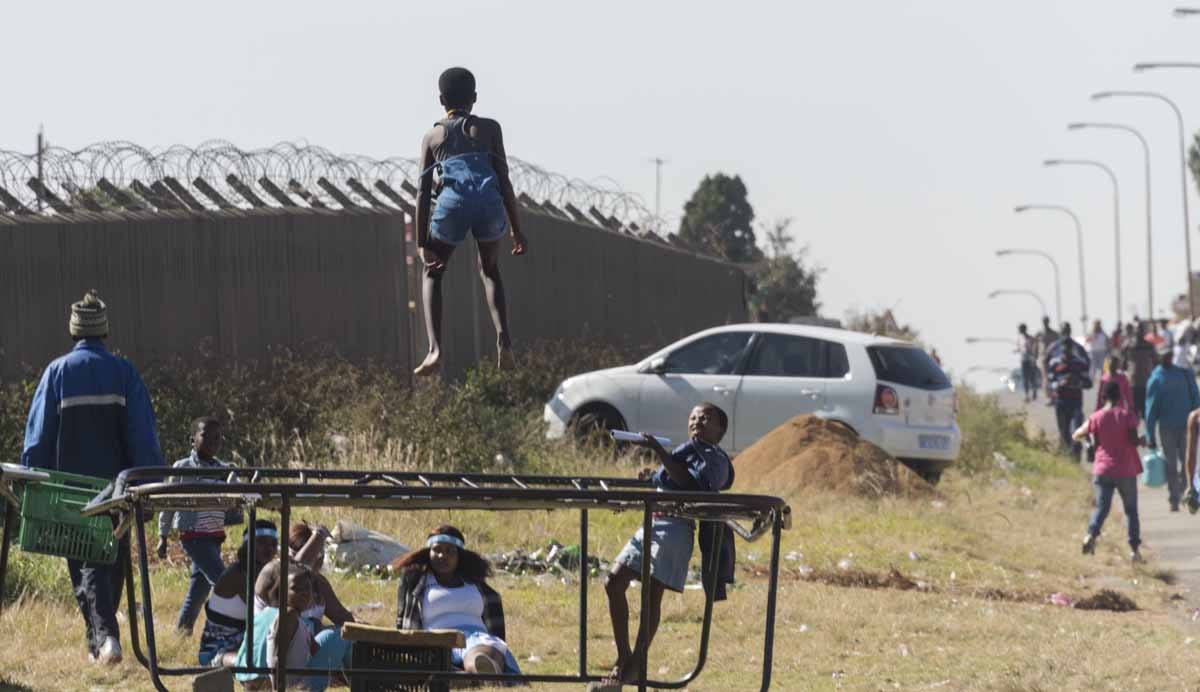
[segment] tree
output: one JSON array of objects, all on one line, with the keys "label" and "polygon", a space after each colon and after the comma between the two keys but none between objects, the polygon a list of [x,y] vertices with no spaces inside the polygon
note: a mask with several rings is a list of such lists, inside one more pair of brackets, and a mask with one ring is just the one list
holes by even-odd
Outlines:
[{"label": "tree", "polygon": [[703,252],[734,262],[743,263],[752,262],[762,258],[762,252],[756,247],[753,226],[754,212],[747,198],[747,190],[740,176],[727,176],[721,172],[703,178],[698,187],[684,207],[684,215],[681,221],[678,234],[681,239]]},{"label": "tree", "polygon": [[816,285],[823,268],[819,267],[804,267],[804,261],[807,251],[806,245],[793,253],[790,249],[793,239],[787,232],[792,219],[779,219],[764,231],[772,255],[753,272],[756,289],[750,301],[753,312],[765,316],[771,321],[785,322],[795,317],[816,315],[820,307],[817,297]]},{"label": "tree", "polygon": [[852,311],[846,314],[846,328],[850,330],[894,338],[912,342],[919,343],[920,337],[917,329],[908,324],[900,324],[894,316],[891,308],[882,310]]}]

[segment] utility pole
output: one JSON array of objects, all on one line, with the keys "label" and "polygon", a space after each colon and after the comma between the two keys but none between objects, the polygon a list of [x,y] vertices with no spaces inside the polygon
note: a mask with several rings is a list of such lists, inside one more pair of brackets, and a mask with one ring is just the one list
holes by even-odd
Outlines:
[{"label": "utility pole", "polygon": [[38,190],[35,190],[36,194],[37,205],[39,213],[43,211],[43,202],[40,190],[44,184],[43,168],[44,148],[44,127],[40,123],[36,141],[37,151],[36,157],[37,167],[37,176],[39,184]]},{"label": "utility pole", "polygon": [[655,164],[656,171],[655,186],[655,225],[656,223],[655,233],[661,231],[661,169],[666,160],[659,157],[653,157],[650,161]]}]

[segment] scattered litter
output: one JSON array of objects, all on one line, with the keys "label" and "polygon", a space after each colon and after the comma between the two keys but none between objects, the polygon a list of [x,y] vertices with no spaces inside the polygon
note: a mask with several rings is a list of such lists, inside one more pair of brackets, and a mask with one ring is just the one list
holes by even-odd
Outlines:
[{"label": "scattered litter", "polygon": [[837,563],[838,569],[845,571],[849,570],[853,567],[853,563],[849,558],[844,558]]},{"label": "scattered litter", "polygon": [[933,508],[937,509],[941,509],[945,507],[946,503],[940,500],[934,500],[930,503]]},{"label": "scattered litter", "polygon": [[996,450],[993,454],[994,465],[1001,470],[1007,472],[1012,471],[1015,467],[1015,465],[1006,455]]},{"label": "scattered litter", "polygon": [[1191,621],[1194,622],[1200,621],[1200,609],[1194,609],[1191,614]]},{"label": "scattered litter", "polygon": [[1056,592],[1047,597],[1050,604],[1069,607],[1072,606],[1073,602],[1071,598],[1065,594],[1060,592]]},{"label": "scattered litter", "polygon": [[784,559],[788,561],[799,561],[804,556],[798,551],[793,550],[787,553]]},{"label": "scattered litter", "polygon": [[[552,539],[546,546],[527,554],[520,549],[486,556],[495,570],[518,576],[528,574],[544,575],[548,573],[565,581],[569,581],[577,578],[580,564],[581,549],[579,545],[573,544],[565,546]],[[589,576],[595,577],[608,571],[611,565],[608,561],[589,555],[587,559],[589,568]]]},{"label": "scattered litter", "polygon": [[1139,610],[1137,604],[1130,598],[1118,592],[1107,589],[1103,589],[1095,594],[1079,601],[1075,605],[1076,609],[1093,610],[1106,610],[1116,612],[1127,612]]},{"label": "scattered litter", "polygon": [[801,633],[805,633],[809,631],[809,628],[807,624],[801,624],[798,628],[798,632]]},{"label": "scattered litter", "polygon": [[922,559],[921,555],[914,551],[910,551],[908,554],[909,561],[918,561]]},{"label": "scattered litter", "polygon": [[1026,497],[1032,497],[1033,493],[1031,489],[1026,486],[1022,486],[1020,490],[1021,494]]},{"label": "scattered litter", "polygon": [[1195,638],[1191,637],[1187,637],[1184,642],[1185,645],[1190,645],[1195,642]]},{"label": "scattered litter", "polygon": [[527,662],[534,663],[539,663],[543,660],[540,656],[531,653],[526,660]]},{"label": "scattered litter", "polygon": [[909,649],[906,644],[901,644],[899,648],[899,652],[902,657],[907,657],[911,654]]},{"label": "scattered litter", "polygon": [[326,561],[337,573],[360,572],[365,568],[369,568],[369,572],[385,578],[392,576],[393,572],[387,568],[395,559],[410,551],[409,547],[382,533],[370,530],[353,522],[342,520],[337,522],[331,533],[331,539],[326,548]]},{"label": "scattered litter", "polygon": [[512,459],[503,453],[497,453],[493,460],[494,465],[500,467],[511,467],[513,463]]}]

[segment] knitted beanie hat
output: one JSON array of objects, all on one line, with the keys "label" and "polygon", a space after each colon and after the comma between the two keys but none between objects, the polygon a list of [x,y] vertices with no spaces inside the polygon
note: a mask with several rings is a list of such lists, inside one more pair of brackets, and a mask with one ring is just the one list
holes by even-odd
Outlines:
[{"label": "knitted beanie hat", "polygon": [[108,323],[105,303],[99,297],[96,289],[89,289],[80,302],[72,304],[69,326],[70,336],[85,338],[90,337],[104,337],[108,335]]}]

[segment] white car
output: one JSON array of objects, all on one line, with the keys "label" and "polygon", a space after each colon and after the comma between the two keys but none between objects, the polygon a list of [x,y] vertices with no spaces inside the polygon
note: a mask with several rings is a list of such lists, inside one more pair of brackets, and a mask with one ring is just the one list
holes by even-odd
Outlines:
[{"label": "white car", "polygon": [[954,390],[945,374],[920,347],[898,340],[838,329],[786,324],[756,323],[717,327],[694,334],[654,353],[640,363],[577,375],[562,382],[544,409],[549,438],[588,433],[598,428],[649,432],[679,443],[687,439],[686,418],[692,406],[709,400],[726,410],[730,426],[721,446],[735,454],[794,416],[808,413],[843,423],[910,466],[928,480],[937,482],[943,469],[956,459],[961,444]]}]

